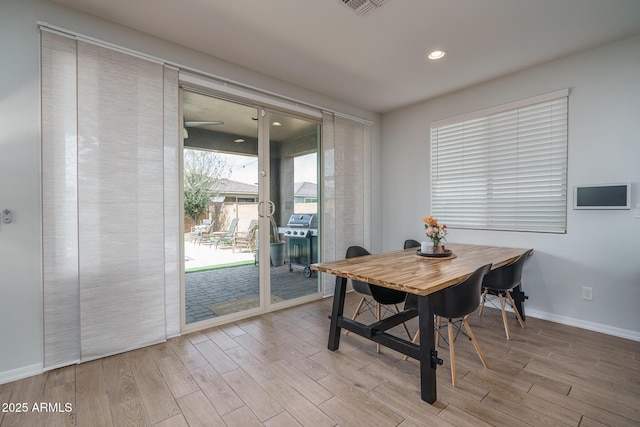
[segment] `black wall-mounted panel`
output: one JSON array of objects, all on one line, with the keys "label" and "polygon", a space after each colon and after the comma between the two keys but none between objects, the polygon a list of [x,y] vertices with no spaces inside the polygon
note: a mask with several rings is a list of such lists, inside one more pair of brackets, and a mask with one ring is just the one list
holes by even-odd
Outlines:
[{"label": "black wall-mounted panel", "polygon": [[574,209],[630,209],[630,184],[613,184],[609,185],[576,186],[574,190]]}]

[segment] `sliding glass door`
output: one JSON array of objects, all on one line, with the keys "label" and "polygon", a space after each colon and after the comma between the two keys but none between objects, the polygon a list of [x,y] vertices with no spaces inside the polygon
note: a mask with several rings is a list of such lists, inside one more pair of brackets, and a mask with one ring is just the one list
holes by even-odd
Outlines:
[{"label": "sliding glass door", "polygon": [[[318,277],[304,277],[305,266],[290,266],[289,243],[282,230],[298,206],[303,206],[305,210],[317,212],[317,154],[320,124],[268,110],[262,107],[220,98],[206,93],[184,89],[183,94],[183,148],[184,266],[184,323],[187,330],[209,324],[213,325],[270,310],[274,304],[318,294]],[[314,233],[314,252],[317,258],[317,229]]]},{"label": "sliding glass door", "polygon": [[186,90],[183,93],[183,154],[183,197],[184,207],[185,323],[188,324],[259,309],[261,291],[257,256],[259,187],[258,180],[258,111],[255,107]]},{"label": "sliding glass door", "polygon": [[269,198],[272,204],[273,225],[277,225],[278,233],[271,233],[270,249],[271,267],[269,271],[270,279],[270,300],[272,304],[285,304],[289,301],[317,294],[320,290],[317,275],[310,270],[309,265],[318,261],[319,247],[319,229],[318,158],[317,154],[320,140],[320,123],[308,119],[275,111],[268,112],[269,144],[270,191]]}]

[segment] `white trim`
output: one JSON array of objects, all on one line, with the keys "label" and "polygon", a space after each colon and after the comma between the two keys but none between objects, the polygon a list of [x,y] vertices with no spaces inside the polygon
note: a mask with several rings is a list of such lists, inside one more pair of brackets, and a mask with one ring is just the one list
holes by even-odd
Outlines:
[{"label": "white trim", "polygon": [[97,39],[58,27],[53,26],[45,22],[38,21],[38,23],[40,30],[45,31],[69,38],[82,41],[91,44],[123,53],[149,61],[161,64],[166,64],[166,61],[143,53]]},{"label": "white trim", "polygon": [[361,123],[361,124],[373,126],[373,122],[363,119],[349,115],[334,111],[323,109],[324,114],[325,113],[332,114],[336,116],[354,121]]},{"label": "white trim", "polygon": [[321,120],[322,116],[320,109],[313,108],[294,100],[289,100],[274,94],[270,94],[263,91],[233,82],[229,80],[225,80],[212,76],[207,76],[203,77],[196,75],[189,71],[181,69],[179,72],[179,81],[181,85],[186,84],[185,89],[189,89],[188,85],[193,85],[199,88],[203,88],[213,90],[220,93],[234,97],[249,100],[258,104],[298,113]]},{"label": "white trim", "polygon": [[599,323],[591,322],[574,318],[533,310],[526,311],[526,316],[528,316],[557,323],[605,334],[635,341],[640,343],[640,332],[626,329],[619,328]]},{"label": "white trim", "polygon": [[497,113],[543,102],[564,97],[568,97],[569,89],[565,88],[560,90],[511,102],[456,116],[434,121],[431,124],[430,128],[446,126],[450,124],[464,121]]},{"label": "white trim", "polygon": [[43,363],[39,363],[35,364],[22,367],[12,370],[8,371],[0,372],[0,384],[3,384],[15,381],[29,377],[41,374],[44,372],[43,367]]},{"label": "white trim", "polygon": [[[94,38],[41,21],[36,22],[42,31],[46,31],[98,45],[151,61],[160,63],[179,70],[180,75],[178,80],[183,81],[183,76],[189,75],[195,78],[199,75],[208,78],[199,77],[200,83],[209,82],[202,87],[218,90],[230,95],[239,96],[259,102],[264,101],[267,105],[300,113],[320,120],[324,111],[365,124],[372,125],[373,123],[364,119],[348,115],[323,107],[255,87],[223,77],[208,73],[175,63],[101,40]],[[186,77],[185,81],[190,80]]]},{"label": "white trim", "polygon": [[[548,321],[560,324],[579,328],[625,339],[640,342],[640,331],[636,331],[614,327],[609,325],[587,321],[579,319],[527,308],[525,310],[525,316]],[[498,308],[485,306],[485,308],[496,310],[501,310]],[[507,304],[504,308],[508,311],[513,312]],[[525,328],[526,326],[526,319],[525,321]]]}]

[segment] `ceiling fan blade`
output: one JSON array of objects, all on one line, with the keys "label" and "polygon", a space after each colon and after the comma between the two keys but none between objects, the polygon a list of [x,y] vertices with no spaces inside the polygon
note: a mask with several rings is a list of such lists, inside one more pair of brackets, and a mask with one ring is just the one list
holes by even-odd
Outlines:
[{"label": "ceiling fan blade", "polygon": [[221,125],[225,123],[222,121],[185,121],[184,124],[185,127],[197,127],[211,125]]}]

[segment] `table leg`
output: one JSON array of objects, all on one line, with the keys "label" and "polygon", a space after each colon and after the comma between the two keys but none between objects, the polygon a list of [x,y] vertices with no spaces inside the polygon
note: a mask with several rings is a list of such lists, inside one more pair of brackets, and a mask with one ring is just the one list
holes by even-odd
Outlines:
[{"label": "table leg", "polygon": [[436,365],[438,364],[437,355],[435,348],[434,317],[429,296],[420,296],[418,300],[419,326],[420,334],[420,363],[421,399],[431,404],[435,402],[437,398],[436,385]]},{"label": "table leg", "polygon": [[333,351],[338,349],[341,335],[341,329],[338,325],[338,318],[343,316],[344,307],[346,290],[347,283],[347,279],[342,277],[336,276],[333,305],[332,310],[330,325],[328,345],[328,349]]}]

